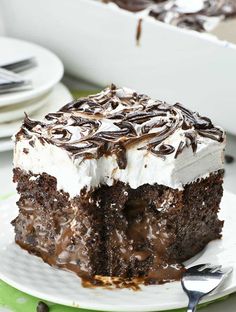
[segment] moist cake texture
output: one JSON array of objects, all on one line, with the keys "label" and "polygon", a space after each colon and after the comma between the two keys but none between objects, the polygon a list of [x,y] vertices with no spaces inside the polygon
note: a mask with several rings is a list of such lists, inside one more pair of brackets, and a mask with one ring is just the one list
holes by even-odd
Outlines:
[{"label": "moist cake texture", "polygon": [[98,284],[102,282],[102,277],[121,278],[127,280],[138,279],[146,284],[161,283],[179,279],[183,271],[183,261],[195,255],[204,248],[209,241],[220,238],[223,224],[217,216],[223,191],[223,154],[225,143],[225,135],[222,129],[214,126],[211,120],[185,108],[181,104],[170,105],[126,88],[117,88],[113,85],[98,94],[77,100],[64,106],[58,112],[48,114],[43,121],[30,120],[27,115],[21,128],[17,134],[14,156],[14,178],[20,198],[18,202],[19,215],[13,222],[16,235],[16,243],[31,253],[37,255],[52,266],[73,271],[85,280]]}]

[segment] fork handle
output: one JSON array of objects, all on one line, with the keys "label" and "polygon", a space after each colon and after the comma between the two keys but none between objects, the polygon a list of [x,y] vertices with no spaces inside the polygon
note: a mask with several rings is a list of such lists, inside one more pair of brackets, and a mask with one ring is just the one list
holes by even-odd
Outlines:
[{"label": "fork handle", "polygon": [[189,302],[187,310],[187,312],[195,312],[197,308],[197,304],[199,303],[200,297],[201,296],[197,296],[196,294],[194,295],[189,296]]}]

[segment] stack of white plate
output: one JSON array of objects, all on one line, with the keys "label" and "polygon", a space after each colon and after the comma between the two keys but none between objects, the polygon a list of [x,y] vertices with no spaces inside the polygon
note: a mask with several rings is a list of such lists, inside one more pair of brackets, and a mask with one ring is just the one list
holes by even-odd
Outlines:
[{"label": "stack of white plate", "polygon": [[63,75],[63,64],[55,54],[37,45],[23,41],[5,37],[0,37],[0,67],[4,63],[13,62],[17,59],[23,58],[27,56],[36,58],[37,66],[21,73],[25,78],[31,80],[33,86],[32,90],[2,94],[0,94],[0,151],[10,150],[13,146],[11,137],[19,128],[22,122],[25,113],[34,119],[42,119],[44,115],[51,111],[56,111],[67,102],[71,100],[71,95],[67,88],[59,82]]}]

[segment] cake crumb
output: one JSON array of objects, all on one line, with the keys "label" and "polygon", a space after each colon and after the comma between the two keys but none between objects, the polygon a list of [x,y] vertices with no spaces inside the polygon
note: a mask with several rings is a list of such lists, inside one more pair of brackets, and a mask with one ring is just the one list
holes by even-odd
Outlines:
[{"label": "cake crumb", "polygon": [[37,306],[36,311],[37,312],[49,312],[49,308],[47,304],[41,301],[40,301]]},{"label": "cake crumb", "polygon": [[225,161],[228,165],[229,164],[233,163],[235,159],[233,159],[235,158],[231,155],[226,154],[225,157]]}]

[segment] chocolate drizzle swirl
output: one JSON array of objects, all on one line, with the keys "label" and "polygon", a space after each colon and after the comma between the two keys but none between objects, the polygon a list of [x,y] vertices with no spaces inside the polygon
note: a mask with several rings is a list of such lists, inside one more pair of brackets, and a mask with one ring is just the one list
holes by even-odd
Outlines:
[{"label": "chocolate drizzle swirl", "polygon": [[163,144],[157,147],[158,148],[154,147],[151,147],[150,150],[152,153],[158,156],[165,156],[173,153],[175,150],[173,146],[167,144]]},{"label": "chocolate drizzle swirl", "polygon": [[28,115],[25,113],[24,123],[23,126],[24,124],[24,129],[26,130],[30,130],[38,126],[39,126],[43,127],[44,125],[44,123],[37,121],[36,121],[29,119]]},{"label": "chocolate drizzle swirl", "polygon": [[187,138],[186,143],[188,147],[189,145],[189,141],[192,148],[194,154],[197,150],[197,136],[195,132],[186,132],[185,134],[186,140]]},{"label": "chocolate drizzle swirl", "polygon": [[181,141],[180,141],[179,145],[175,154],[174,158],[176,159],[177,158],[179,154],[181,154],[185,146],[185,142]]},{"label": "chocolate drizzle swirl", "polygon": [[74,159],[98,158],[113,155],[115,156],[119,169],[125,169],[127,165],[127,158],[126,153],[129,148],[134,148],[141,151],[145,151],[163,159],[167,157],[171,157],[175,159],[180,156],[185,148],[190,148],[194,154],[198,151],[198,145],[204,140],[212,140],[220,143],[224,141],[225,134],[221,129],[214,126],[209,118],[200,116],[198,113],[190,111],[180,104],[171,105],[157,100],[153,100],[146,95],[137,93],[125,88],[116,88],[113,84],[112,86],[95,95],[72,102],[66,105],[58,112],[48,114],[45,118],[45,122],[40,122],[31,120],[26,116],[19,135],[27,136],[33,143],[33,136],[37,136],[41,140],[42,144],[54,144],[66,150]]}]

